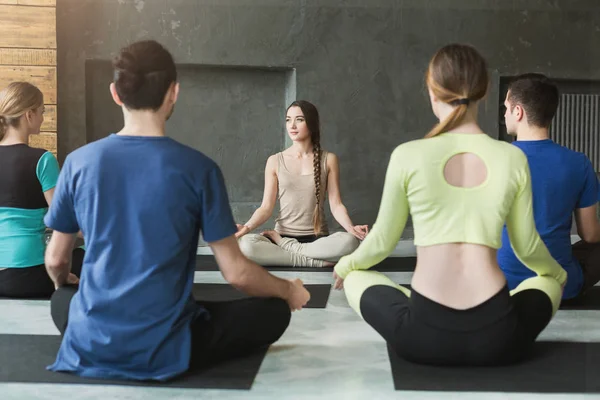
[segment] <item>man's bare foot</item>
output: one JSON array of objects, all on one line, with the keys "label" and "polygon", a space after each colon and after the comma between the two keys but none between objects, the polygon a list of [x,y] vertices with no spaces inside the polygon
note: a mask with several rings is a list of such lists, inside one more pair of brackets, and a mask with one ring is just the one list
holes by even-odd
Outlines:
[{"label": "man's bare foot", "polygon": [[277,232],[273,230],[269,230],[261,233],[261,235],[262,235],[268,238],[276,244],[279,246],[282,240],[282,236]]}]

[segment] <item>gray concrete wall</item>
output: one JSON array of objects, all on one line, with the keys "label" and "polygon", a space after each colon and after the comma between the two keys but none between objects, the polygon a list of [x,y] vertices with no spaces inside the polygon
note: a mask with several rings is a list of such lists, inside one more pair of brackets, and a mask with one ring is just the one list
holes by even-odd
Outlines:
[{"label": "gray concrete wall", "polygon": [[488,59],[492,73],[491,94],[481,110],[481,124],[491,136],[498,137],[499,77],[537,70],[557,78],[600,79],[600,2],[596,0],[513,1],[495,0],[337,0],[58,0],[57,20],[58,38],[59,158],[63,159],[69,152],[120,127],[121,116],[109,97],[110,68],[107,62],[121,46],[138,39],[153,38],[169,47],[181,68],[182,94],[169,126],[169,135],[212,156],[223,168],[237,221],[244,222],[261,201],[264,165],[268,156],[285,147],[284,113],[286,105],[294,98],[306,99],[318,105],[322,118],[323,146],[340,157],[342,197],[355,223],[372,224],[376,217],[389,153],[400,143],[423,136],[434,123],[422,79],[428,62],[435,50],[450,42],[467,42],[477,47]]}]

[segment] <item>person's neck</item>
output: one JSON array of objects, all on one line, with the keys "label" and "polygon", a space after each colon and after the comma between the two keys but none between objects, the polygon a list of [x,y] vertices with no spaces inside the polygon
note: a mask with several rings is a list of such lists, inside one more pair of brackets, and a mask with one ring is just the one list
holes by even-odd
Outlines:
[{"label": "person's neck", "polygon": [[549,139],[549,132],[547,128],[543,128],[533,127],[528,126],[522,128],[517,131],[517,141],[540,141]]},{"label": "person's neck", "polygon": [[312,155],[313,151],[313,146],[310,140],[305,140],[307,141],[298,142],[294,142],[290,150],[291,150],[292,154],[297,157],[300,158]]},{"label": "person's neck", "polygon": [[[484,133],[481,129],[477,121],[478,117],[478,107],[477,103],[475,103],[470,105],[460,125],[443,133],[479,134],[483,134]],[[454,107],[444,104],[439,113],[439,117],[440,121],[444,121],[453,111]]]},{"label": "person's neck", "polygon": [[6,132],[4,136],[0,141],[0,145],[5,146],[20,144],[28,144],[28,133],[23,131],[18,130],[11,127]]},{"label": "person's neck", "polygon": [[137,111],[124,114],[124,128],[117,134],[119,135],[126,136],[160,137],[165,135],[165,119],[158,113],[147,111]]}]

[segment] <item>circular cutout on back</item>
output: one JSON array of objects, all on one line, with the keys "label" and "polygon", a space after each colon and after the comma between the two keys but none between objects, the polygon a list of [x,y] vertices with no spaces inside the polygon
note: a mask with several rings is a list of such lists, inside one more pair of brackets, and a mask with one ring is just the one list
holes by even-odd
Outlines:
[{"label": "circular cutout on back", "polygon": [[452,186],[462,188],[472,188],[477,187],[483,184],[487,177],[487,167],[480,157],[472,153],[461,153],[451,157],[444,166],[444,177],[447,183]]}]

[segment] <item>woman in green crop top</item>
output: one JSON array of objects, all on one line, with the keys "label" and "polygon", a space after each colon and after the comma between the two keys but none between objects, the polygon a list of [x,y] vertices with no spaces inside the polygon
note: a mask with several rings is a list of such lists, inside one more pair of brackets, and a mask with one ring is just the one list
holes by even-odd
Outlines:
[{"label": "woman in green crop top", "polygon": [[[433,113],[441,121],[425,138],[400,145],[392,154],[386,177],[378,218],[367,238],[355,252],[341,259],[335,268],[336,288],[344,287],[349,303],[388,343],[402,357],[412,362],[441,365],[496,365],[516,362],[525,355],[557,310],[567,274],[551,256],[537,233],[533,219],[531,187],[527,159],[517,147],[489,138],[477,125],[478,102],[486,96],[489,80],[486,62],[474,48],[464,45],[449,45],[439,50],[431,60],[426,76]],[[403,231],[409,212],[412,216],[417,250],[417,264],[411,290],[396,284],[382,274],[367,270],[390,254]],[[505,222],[513,248],[520,261],[538,274],[509,292],[505,278],[496,261],[496,251],[501,245],[501,233]]]}]

